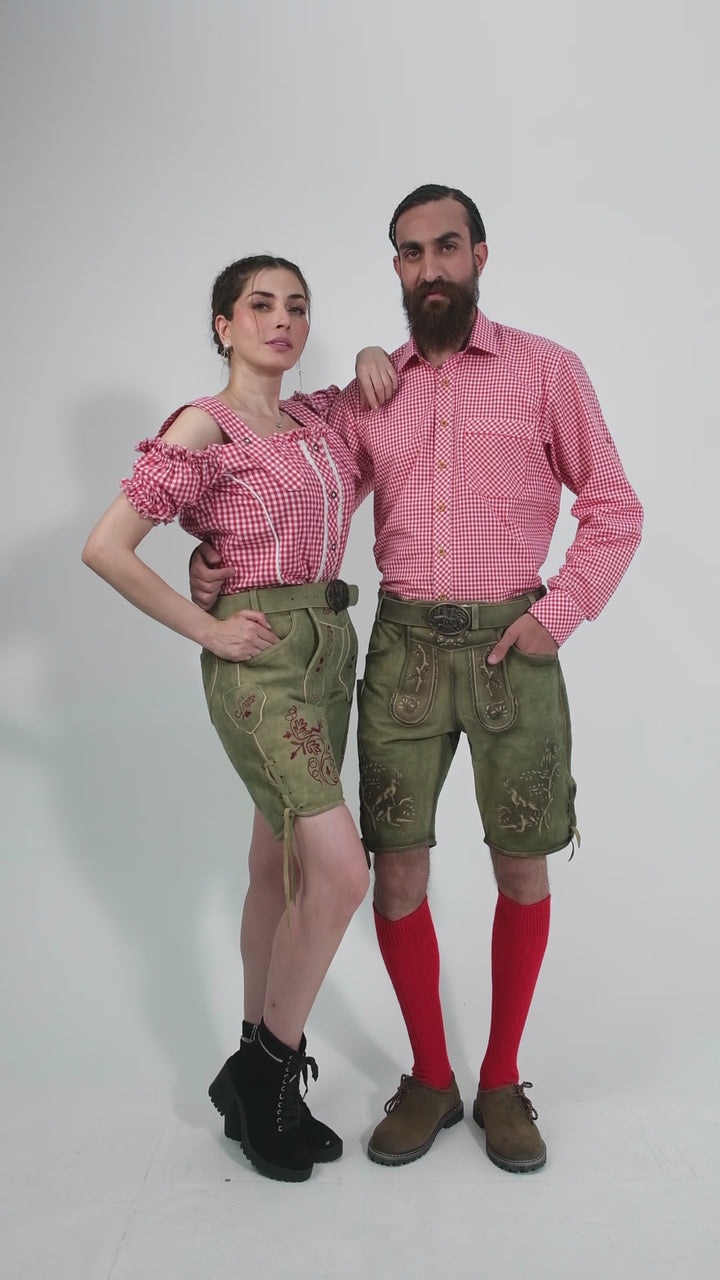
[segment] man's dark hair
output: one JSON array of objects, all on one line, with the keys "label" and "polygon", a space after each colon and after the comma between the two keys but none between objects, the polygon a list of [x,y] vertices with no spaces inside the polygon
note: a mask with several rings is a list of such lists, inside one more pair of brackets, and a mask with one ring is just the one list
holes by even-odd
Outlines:
[{"label": "man's dark hair", "polygon": [[395,210],[389,225],[389,237],[397,252],[396,224],[399,218],[409,209],[432,202],[448,198],[454,199],[465,208],[472,245],[486,241],[485,227],[478,209],[472,199],[458,189],[438,184],[425,184],[417,188],[402,200]]}]

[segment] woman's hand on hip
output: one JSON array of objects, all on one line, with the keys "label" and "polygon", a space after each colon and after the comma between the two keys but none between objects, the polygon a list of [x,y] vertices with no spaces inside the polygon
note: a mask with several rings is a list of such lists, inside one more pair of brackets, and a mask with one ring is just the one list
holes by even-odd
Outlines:
[{"label": "woman's hand on hip", "polygon": [[250,610],[241,610],[224,620],[216,620],[207,648],[218,657],[230,661],[239,662],[255,657],[279,641],[262,612]]}]

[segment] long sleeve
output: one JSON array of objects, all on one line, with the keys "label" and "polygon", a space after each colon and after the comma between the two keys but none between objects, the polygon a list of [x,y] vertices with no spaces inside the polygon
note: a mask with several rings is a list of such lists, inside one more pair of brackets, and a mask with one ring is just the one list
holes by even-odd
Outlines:
[{"label": "long sleeve", "polygon": [[577,496],[571,511],[578,522],[578,530],[560,571],[548,581],[548,594],[530,610],[561,645],[582,621],[596,618],[618,586],[640,542],[643,512],[637,496],[628,481],[587,373],[577,357],[564,350],[548,392],[543,421],[547,458],[556,477]]}]

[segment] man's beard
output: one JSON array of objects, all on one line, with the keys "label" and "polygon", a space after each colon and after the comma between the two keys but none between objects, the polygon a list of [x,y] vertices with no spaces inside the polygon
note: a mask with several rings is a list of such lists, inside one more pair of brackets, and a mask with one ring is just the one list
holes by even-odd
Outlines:
[{"label": "man's beard", "polygon": [[[442,352],[452,349],[460,349],[467,338],[472,327],[479,294],[479,277],[477,271],[469,280],[459,283],[440,279],[433,282],[423,282],[410,292],[403,287],[403,302],[411,332],[421,352],[438,351]],[[425,301],[430,294],[442,294],[447,301]]]}]

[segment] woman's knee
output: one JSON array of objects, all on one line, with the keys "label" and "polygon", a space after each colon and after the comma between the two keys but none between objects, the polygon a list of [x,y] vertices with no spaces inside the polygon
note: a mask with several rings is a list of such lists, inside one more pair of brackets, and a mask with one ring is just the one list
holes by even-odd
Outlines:
[{"label": "woman's knee", "polygon": [[336,857],[321,867],[313,870],[314,880],[323,879],[322,890],[325,897],[335,904],[339,913],[349,919],[363,902],[369,887],[369,872],[364,854],[358,841],[358,847],[352,850],[338,851]]},{"label": "woman's knee", "polygon": [[337,849],[331,857],[307,857],[303,859],[303,896],[306,902],[327,917],[332,916],[335,921],[347,923],[365,898],[369,885],[369,873],[362,847],[351,849]]},{"label": "woman's knee", "polygon": [[324,898],[349,917],[363,901],[369,886],[369,873],[365,853],[353,821],[345,806],[340,806],[323,814],[296,819],[296,842],[303,876],[304,892],[315,899]]}]

